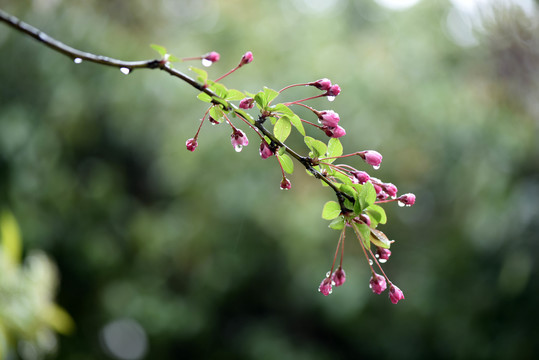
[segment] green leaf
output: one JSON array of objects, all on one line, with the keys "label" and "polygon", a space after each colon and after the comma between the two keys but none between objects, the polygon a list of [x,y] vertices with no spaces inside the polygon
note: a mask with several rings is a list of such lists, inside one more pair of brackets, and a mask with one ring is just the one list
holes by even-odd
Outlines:
[{"label": "green leaf", "polygon": [[322,218],[327,220],[331,220],[337,217],[341,214],[341,210],[340,206],[337,202],[333,201],[329,201],[327,202],[326,202],[323,208],[322,214]]},{"label": "green leaf", "polygon": [[155,44],[151,44],[150,47],[156,51],[163,57],[167,54],[167,51],[165,47]]},{"label": "green leaf", "polygon": [[346,184],[342,184],[340,187],[340,191],[345,193],[355,198],[357,197],[357,191],[351,186]]},{"label": "green leaf", "polygon": [[262,92],[258,92],[254,97],[254,99],[261,109],[265,109],[267,106],[268,102],[265,94],[261,91]]},{"label": "green leaf", "polygon": [[212,106],[209,111],[209,115],[216,121],[219,123],[221,123],[224,119],[224,112],[220,106]]},{"label": "green leaf", "polygon": [[217,95],[223,99],[225,99],[226,98],[228,94],[228,90],[223,84],[210,81],[209,84],[210,84],[209,89],[215,92],[216,94]]},{"label": "green leaf", "polygon": [[286,154],[284,153],[279,155],[279,158],[282,168],[283,166],[283,170],[289,174],[292,174],[294,169],[294,165],[292,159]]},{"label": "green leaf", "polygon": [[264,90],[265,98],[267,102],[267,104],[271,103],[271,101],[275,99],[279,94],[278,92],[272,89],[265,87],[264,86]]},{"label": "green leaf", "polygon": [[295,114],[293,114],[293,115],[289,117],[291,122],[294,126],[300,133],[301,135],[305,136],[305,130],[302,122],[300,118]]},{"label": "green leaf", "polygon": [[281,103],[280,103],[270,108],[270,111],[273,113],[279,113],[291,116],[295,115],[295,113],[287,106]]},{"label": "green leaf", "polygon": [[[330,138],[329,142],[328,143],[328,157],[337,157],[342,155],[343,153],[343,147],[339,139],[335,138]],[[337,159],[331,159],[331,163],[332,162]]]},{"label": "green leaf", "polygon": [[245,98],[246,97],[244,93],[235,89],[229,89],[226,98],[226,100],[232,101],[241,100]]},{"label": "green leaf", "polygon": [[344,228],[345,224],[344,218],[341,216],[336,218],[329,224],[330,229],[331,228],[337,230],[341,230]]},{"label": "green leaf", "polygon": [[226,100],[225,100],[220,97],[213,96],[212,98],[212,102],[216,104],[219,104],[223,106],[223,108],[228,109],[229,105]]},{"label": "green leaf", "polygon": [[390,244],[391,244],[388,238],[387,237],[382,231],[374,229],[370,229],[371,233],[370,241],[375,245],[386,249],[390,248]]},{"label": "green leaf", "polygon": [[15,218],[11,212],[3,211],[0,215],[1,252],[9,264],[19,264],[21,260],[22,245],[19,227]]},{"label": "green leaf", "polygon": [[208,79],[208,73],[204,70],[196,68],[191,66],[190,68],[189,66],[189,70],[194,72],[198,75],[197,77],[197,81],[201,83],[206,84]]},{"label": "green leaf", "polygon": [[287,116],[283,116],[277,120],[274,127],[273,132],[275,136],[279,141],[284,142],[288,137],[291,131],[291,124],[289,119]]},{"label": "green leaf", "polygon": [[207,94],[202,92],[196,97],[200,100],[204,102],[211,103],[212,101],[212,97]]},{"label": "green leaf", "polygon": [[308,146],[312,153],[311,157],[316,158],[321,157],[325,155],[327,151],[327,145],[322,142],[311,137],[305,135],[304,140],[305,144]]},{"label": "green leaf", "polygon": [[358,231],[362,242],[366,250],[370,250],[370,239],[371,229],[365,224],[359,224],[353,223],[356,228]]},{"label": "green leaf", "polygon": [[371,205],[376,201],[376,192],[372,183],[370,182],[366,182],[362,187],[362,188],[359,194],[359,199],[361,206],[361,210],[365,209]]},{"label": "green leaf", "polygon": [[378,224],[385,224],[387,221],[387,217],[384,208],[378,205],[374,204],[372,205],[371,205],[366,209],[367,213],[371,219],[372,222],[373,220]]},{"label": "green leaf", "polygon": [[170,53],[167,59],[168,62],[176,62],[180,61],[180,59],[173,55],[170,55]]}]

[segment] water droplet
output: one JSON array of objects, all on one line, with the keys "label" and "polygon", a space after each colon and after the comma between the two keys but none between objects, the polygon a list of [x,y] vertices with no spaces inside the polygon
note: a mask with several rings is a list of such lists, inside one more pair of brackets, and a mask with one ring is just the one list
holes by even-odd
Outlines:
[{"label": "water droplet", "polygon": [[82,59],[77,57],[78,58],[76,58],[73,60],[75,64],[79,64],[82,63],[83,60]]},{"label": "water droplet", "polygon": [[203,66],[208,67],[210,67],[213,63],[213,62],[207,59],[202,59],[201,61]]},{"label": "water droplet", "polygon": [[329,277],[331,274],[331,272],[329,271],[326,273],[326,277]]},{"label": "water droplet", "polygon": [[373,266],[371,265],[373,265],[373,260],[371,259],[369,259],[369,265]]},{"label": "water droplet", "polygon": [[377,254],[379,253],[375,254],[375,256],[378,260],[379,257],[379,254]]},{"label": "water droplet", "polygon": [[243,147],[242,145],[236,145],[234,148],[236,152],[241,152]]},{"label": "water droplet", "polygon": [[382,263],[386,263],[387,261],[387,259],[379,259],[379,262]]},{"label": "water droplet", "polygon": [[328,101],[333,102],[334,101],[336,97],[334,96],[327,96]]},{"label": "water droplet", "polygon": [[405,205],[403,202],[399,201],[397,201],[399,207],[404,207]]},{"label": "water droplet", "polygon": [[375,170],[378,170],[380,167],[380,165],[375,165],[377,166],[373,166],[374,171]]},{"label": "water droplet", "polygon": [[131,71],[132,70],[126,67],[122,67],[121,69],[120,67],[120,71],[125,75],[129,75]]}]

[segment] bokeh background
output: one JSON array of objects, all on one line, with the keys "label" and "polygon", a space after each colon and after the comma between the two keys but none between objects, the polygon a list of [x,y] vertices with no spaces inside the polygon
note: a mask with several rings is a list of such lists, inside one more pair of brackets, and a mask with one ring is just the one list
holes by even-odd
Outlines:
[{"label": "bokeh background", "polygon": [[[232,148],[227,126],[204,126],[196,152],[185,151],[185,140],[193,136],[205,109],[194,89],[160,71],[140,70],[125,76],[117,69],[73,61],[0,23],[0,206],[18,219],[25,255],[35,250],[43,250],[57,267],[59,282],[55,301],[72,316],[77,329],[69,336],[58,336],[45,353],[34,339],[12,337],[9,358],[106,359],[508,359],[536,359],[539,355],[539,288],[537,262],[539,247],[539,36],[537,6],[535,1],[300,0],[258,1],[236,0],[97,0],[78,2],[58,0],[2,1],[1,7],[73,47],[130,61],[156,57],[149,44],[161,44],[177,57],[201,55],[215,49],[222,59],[208,70],[214,79],[237,64],[244,51],[252,51],[256,60],[223,82],[229,87],[256,93],[264,85],[275,89],[328,76],[344,90],[333,103],[317,99],[312,106],[338,111],[347,133],[342,142],[348,152],[373,148],[385,156],[377,177],[396,184],[401,193],[414,192],[419,199],[413,208],[386,207],[390,221],[380,229],[397,241],[385,270],[407,298],[396,306],[368,290],[369,271],[358,244],[349,236],[344,257],[347,283],[325,298],[316,289],[331,265],[338,236],[320,217],[322,205],[334,196],[296,165],[291,191],[279,191],[280,172],[274,159],[260,160],[254,134],[248,132],[253,143],[237,154]],[[313,96],[312,88],[291,89],[290,98]],[[301,138],[291,138],[292,144],[302,150]],[[175,65],[187,72],[189,64]]]}]

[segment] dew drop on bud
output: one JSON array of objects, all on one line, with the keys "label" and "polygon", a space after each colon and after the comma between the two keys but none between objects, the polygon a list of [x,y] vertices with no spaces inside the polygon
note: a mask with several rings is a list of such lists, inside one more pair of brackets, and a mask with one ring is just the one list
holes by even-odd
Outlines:
[{"label": "dew drop on bud", "polygon": [[242,145],[236,145],[234,148],[236,152],[241,152],[243,147]]},{"label": "dew drop on bud", "polygon": [[203,66],[208,67],[210,67],[211,66],[213,62],[207,59],[202,59],[201,61]]},{"label": "dew drop on bud", "polygon": [[326,277],[329,277],[331,274],[331,272],[329,271],[326,273]]},{"label": "dew drop on bud", "polygon": [[125,75],[129,75],[131,71],[130,69],[126,67],[122,67],[121,69],[120,67],[120,71]]},{"label": "dew drop on bud", "polygon": [[75,64],[79,64],[82,63],[83,60],[82,59],[77,57],[78,58],[76,58],[73,60]]},{"label": "dew drop on bud", "polygon": [[328,101],[333,102],[334,101],[336,97],[334,96],[327,96]]},{"label": "dew drop on bud", "polygon": [[403,202],[399,201],[397,201],[399,207],[404,207],[405,205]]},{"label": "dew drop on bud", "polygon": [[379,262],[382,263],[386,263],[387,261],[387,259],[379,259]]},{"label": "dew drop on bud", "polygon": [[373,260],[371,259],[369,259],[369,265],[373,266],[371,265],[373,265]]},{"label": "dew drop on bud", "polygon": [[374,171],[375,170],[378,170],[380,167],[380,165],[375,165],[377,166],[373,166]]}]

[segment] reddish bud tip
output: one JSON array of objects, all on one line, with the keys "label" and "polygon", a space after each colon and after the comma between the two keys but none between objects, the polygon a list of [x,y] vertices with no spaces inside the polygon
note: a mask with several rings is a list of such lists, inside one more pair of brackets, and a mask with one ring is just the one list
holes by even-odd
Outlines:
[{"label": "reddish bud tip", "polygon": [[327,276],[321,283],[318,290],[324,295],[327,296],[331,294],[332,292],[333,281],[332,280],[330,276]]},{"label": "reddish bud tip", "polygon": [[283,190],[287,190],[291,189],[291,182],[285,177],[284,177],[281,182],[280,185],[280,189]]},{"label": "reddish bud tip", "polygon": [[197,141],[193,138],[186,140],[186,146],[187,150],[191,151],[192,153],[196,149],[198,145]]},{"label": "reddish bud tip", "polygon": [[204,59],[209,61],[213,63],[219,61],[220,57],[220,54],[214,51],[211,52],[207,54],[203,57]]},{"label": "reddish bud tip", "polygon": [[249,142],[247,137],[243,131],[238,129],[235,129],[231,135],[231,142],[237,152],[239,152],[242,150],[243,146],[247,146]]},{"label": "reddish bud tip", "polygon": [[354,179],[356,179],[359,184],[363,184],[370,180],[370,175],[367,173],[363,171],[355,171],[357,172],[352,172],[351,175],[352,175]]},{"label": "reddish bud tip", "polygon": [[247,110],[248,109],[250,109],[254,107],[255,100],[253,98],[249,98],[249,97],[241,100],[239,104],[239,108]]},{"label": "reddish bud tip", "polygon": [[384,277],[381,275],[375,273],[371,278],[369,284],[370,287],[375,294],[379,294],[383,292],[387,287],[386,281]]},{"label": "reddish bud tip", "polygon": [[339,266],[339,268],[333,273],[332,277],[333,283],[334,281],[335,286],[341,286],[346,280],[346,275],[343,269]]},{"label": "reddish bud tip", "polygon": [[383,186],[385,191],[390,197],[395,198],[397,194],[398,190],[396,186],[394,184],[390,183],[384,183]]},{"label": "reddish bud tip", "polygon": [[379,168],[383,158],[381,154],[376,151],[372,150],[368,150],[366,151],[360,152],[359,155],[364,159],[366,163],[372,166],[376,169],[378,169]]},{"label": "reddish bud tip", "polygon": [[332,85],[330,80],[326,78],[324,78],[316,81],[308,84],[308,85],[313,86],[323,91],[328,91],[331,87]]},{"label": "reddish bud tip", "polygon": [[402,291],[396,286],[392,284],[391,285],[389,291],[389,297],[391,301],[393,304],[397,304],[399,301],[404,299],[404,296]]},{"label": "reddish bud tip", "polygon": [[399,197],[398,200],[399,204],[402,204],[402,206],[411,206],[415,203],[416,199],[416,196],[410,192]]},{"label": "reddish bud tip", "polygon": [[332,127],[328,127],[326,126],[321,129],[325,132],[327,136],[334,138],[339,138],[345,135],[346,135],[346,133],[345,129],[340,126]]},{"label": "reddish bud tip", "polygon": [[331,110],[326,110],[318,113],[319,122],[324,126],[333,128],[338,126],[338,123],[340,120],[339,114]]},{"label": "reddish bud tip", "polygon": [[391,254],[391,251],[388,249],[377,247],[377,249],[376,254],[381,263],[382,262],[386,262],[389,258]]},{"label": "reddish bud tip", "polygon": [[262,159],[266,159],[273,155],[274,153],[271,149],[268,143],[264,140],[262,140],[259,151],[259,153]]},{"label": "reddish bud tip", "polygon": [[251,51],[249,51],[245,53],[241,59],[239,66],[241,66],[240,67],[253,61],[253,55]]},{"label": "reddish bud tip", "polygon": [[329,96],[336,96],[340,94],[341,90],[340,86],[336,84],[334,85],[332,85],[328,90],[326,95]]}]

